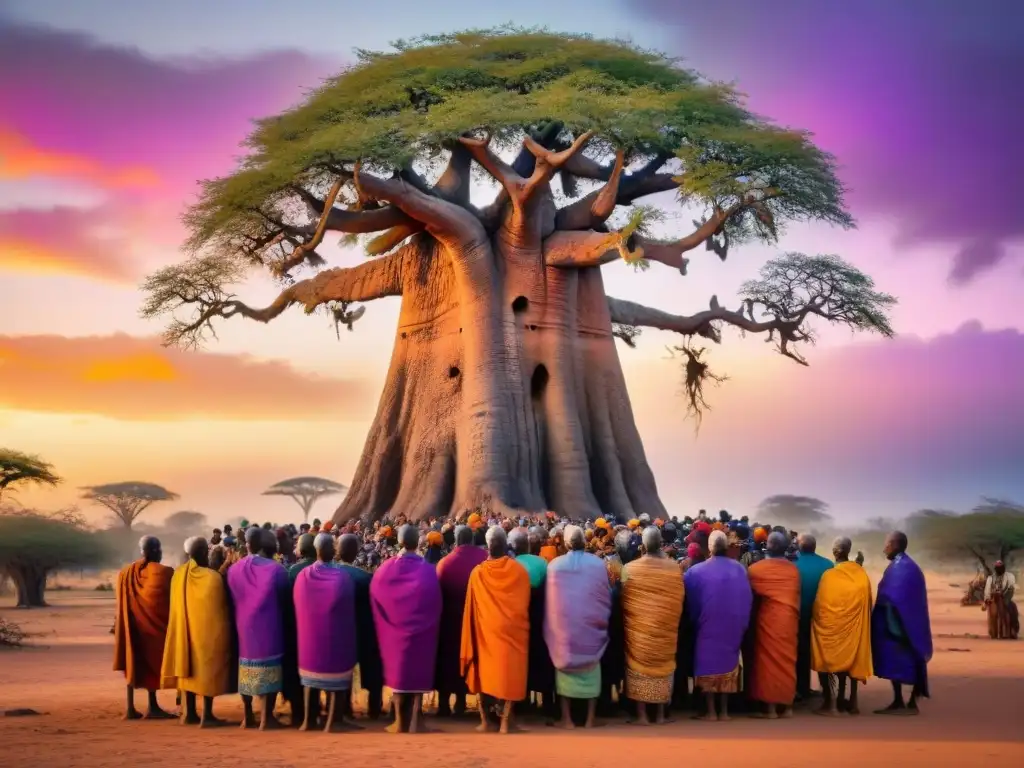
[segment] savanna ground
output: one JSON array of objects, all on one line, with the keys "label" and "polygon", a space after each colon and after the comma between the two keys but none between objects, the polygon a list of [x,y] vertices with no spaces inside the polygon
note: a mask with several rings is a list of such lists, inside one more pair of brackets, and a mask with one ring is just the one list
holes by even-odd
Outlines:
[{"label": "savanna ground", "polygon": [[[861,717],[832,720],[801,712],[790,721],[763,722],[738,717],[730,723],[706,724],[683,719],[665,727],[644,729],[616,723],[595,731],[564,733],[531,721],[530,732],[505,738],[474,734],[472,721],[434,723],[444,731],[433,735],[393,737],[383,733],[384,724],[371,724],[364,732],[331,735],[285,731],[263,734],[230,728],[207,731],[181,727],[175,722],[122,722],[124,679],[111,671],[113,595],[86,586],[48,593],[50,608],[17,612],[10,598],[2,598],[0,615],[18,621],[29,634],[27,648],[0,652],[0,711],[31,707],[39,716],[0,717],[0,765],[11,768],[59,765],[68,768],[97,768],[101,766],[214,766],[218,768],[305,765],[322,759],[366,766],[559,766],[588,766],[605,764],[725,766],[748,762],[766,766],[934,766],[1014,765],[1024,750],[1019,705],[1024,703],[1024,642],[990,641],[985,634],[985,615],[977,608],[959,607],[960,589],[948,585],[950,579],[935,575],[928,582],[936,651],[931,667],[933,695],[918,718]],[[862,690],[861,709],[867,713],[889,702],[890,687],[875,678]],[[219,714],[239,720],[242,706],[236,696],[219,702]],[[160,693],[163,706],[173,709],[173,692]]]}]

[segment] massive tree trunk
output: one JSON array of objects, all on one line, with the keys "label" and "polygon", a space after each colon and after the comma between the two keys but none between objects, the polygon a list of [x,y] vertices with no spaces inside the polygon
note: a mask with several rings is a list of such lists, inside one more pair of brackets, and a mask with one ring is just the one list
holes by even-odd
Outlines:
[{"label": "massive tree trunk", "polygon": [[44,594],[46,582],[46,570],[42,567],[30,564],[15,564],[6,566],[6,572],[15,585],[18,608],[44,607],[47,605],[44,599]]}]

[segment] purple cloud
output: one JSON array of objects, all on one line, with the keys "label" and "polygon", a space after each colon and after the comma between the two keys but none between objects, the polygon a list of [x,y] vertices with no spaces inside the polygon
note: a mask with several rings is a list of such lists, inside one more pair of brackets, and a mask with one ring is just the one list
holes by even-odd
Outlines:
[{"label": "purple cloud", "polygon": [[962,284],[1006,258],[1009,245],[1024,236],[1020,181],[1024,176],[1024,145],[1019,136],[1024,117],[1024,6],[1017,0],[860,0],[845,2],[814,0],[716,0],[624,0],[671,32],[677,51],[690,64],[716,79],[736,80],[755,110],[778,121],[814,131],[820,144],[838,155],[856,214],[883,216],[897,223],[899,246],[950,242],[959,248],[950,272],[951,281]]}]

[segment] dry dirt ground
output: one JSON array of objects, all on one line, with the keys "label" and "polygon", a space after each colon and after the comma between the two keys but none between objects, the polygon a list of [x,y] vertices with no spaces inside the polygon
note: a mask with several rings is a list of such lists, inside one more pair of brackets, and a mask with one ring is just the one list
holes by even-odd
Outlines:
[{"label": "dry dirt ground", "polygon": [[[979,609],[958,607],[959,592],[937,576],[929,581],[935,648],[932,666],[932,700],[924,701],[919,718],[891,718],[870,715],[832,720],[800,711],[793,720],[769,722],[738,718],[728,723],[700,723],[686,720],[647,729],[617,723],[589,732],[564,733],[531,722],[529,732],[506,737],[474,734],[472,721],[435,723],[444,732],[419,736],[388,736],[377,723],[358,733],[243,732],[235,728],[201,731],[171,722],[122,722],[123,680],[111,670],[113,596],[83,588],[50,593],[51,608],[16,612],[7,597],[0,605],[0,615],[18,620],[30,635],[30,648],[0,652],[0,709],[33,708],[40,716],[0,717],[0,766],[95,768],[102,766],[213,766],[217,768],[307,765],[322,758],[358,766],[566,767],[611,764],[633,766],[698,765],[704,768],[749,762],[771,767],[953,766],[1024,765],[1024,642],[990,641],[985,634],[985,616]],[[889,702],[890,687],[874,678],[863,691],[860,708],[867,713]],[[219,702],[219,714],[239,720],[241,706],[236,696]],[[173,708],[173,693],[160,693],[164,707]]]}]

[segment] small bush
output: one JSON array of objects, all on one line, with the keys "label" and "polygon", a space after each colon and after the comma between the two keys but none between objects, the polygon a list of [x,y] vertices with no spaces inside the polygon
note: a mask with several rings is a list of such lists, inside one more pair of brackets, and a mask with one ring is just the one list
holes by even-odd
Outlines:
[{"label": "small bush", "polygon": [[19,625],[0,616],[0,647],[20,647],[23,643],[25,634]]},{"label": "small bush", "polygon": [[111,583],[107,582],[108,583],[101,583],[96,585],[95,591],[102,592],[110,592],[114,591],[114,587]]}]

